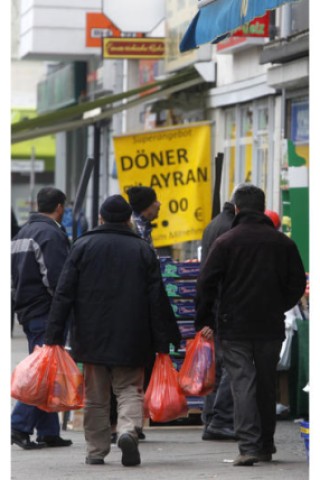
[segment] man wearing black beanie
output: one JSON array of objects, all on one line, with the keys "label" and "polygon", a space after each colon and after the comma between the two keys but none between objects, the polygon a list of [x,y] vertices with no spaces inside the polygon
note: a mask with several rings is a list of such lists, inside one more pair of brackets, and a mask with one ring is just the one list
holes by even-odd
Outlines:
[{"label": "man wearing black beanie", "polygon": [[[154,248],[151,235],[152,229],[152,223],[158,216],[161,204],[158,200],[156,193],[153,188],[142,186],[134,186],[127,190],[129,202],[133,210],[132,219],[133,228],[139,236],[145,240]],[[161,314],[163,321],[167,322],[167,327],[169,331],[169,340],[178,350],[181,340],[181,335],[177,320],[173,311],[163,283],[163,281],[161,286],[162,310]],[[154,355],[151,355],[146,369],[144,387],[146,392],[151,376],[155,358]],[[139,438],[144,440],[145,436],[142,431],[138,431]]]},{"label": "man wearing black beanie", "polygon": [[127,190],[129,202],[133,210],[132,221],[134,230],[152,246],[152,239],[151,235],[152,229],[152,221],[156,219],[158,216],[161,204],[158,200],[154,189],[150,187],[140,186],[134,186]]},{"label": "man wearing black beanie", "polygon": [[110,419],[110,405],[111,387],[117,399],[118,407],[117,429],[119,434],[118,445],[122,451],[122,465],[133,466],[140,464],[137,428],[141,430],[143,423],[143,391],[144,371],[151,354],[155,352],[169,353],[168,324],[163,318],[162,280],[158,261],[153,249],[131,229],[130,220],[132,209],[121,195],[113,195],[104,201],[100,209],[100,225],[77,239],[74,243],[61,275],[52,304],[45,339],[47,345],[63,345],[63,332],[71,309],[74,313],[70,329],[71,333],[70,343],[75,361],[83,363],[85,384],[84,428],[87,447],[86,464],[94,465],[104,464],[104,459],[110,451],[111,434]]}]

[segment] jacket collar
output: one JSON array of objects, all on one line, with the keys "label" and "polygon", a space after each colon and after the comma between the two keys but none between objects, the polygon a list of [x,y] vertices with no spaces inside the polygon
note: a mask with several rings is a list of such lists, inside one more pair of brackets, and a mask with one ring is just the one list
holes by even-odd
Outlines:
[{"label": "jacket collar", "polygon": [[232,223],[231,229],[232,228],[233,228],[239,224],[263,224],[274,227],[274,225],[270,218],[263,213],[255,211],[249,210],[243,210],[236,214],[236,215]]},{"label": "jacket collar", "polygon": [[123,235],[132,236],[140,239],[140,236],[135,233],[130,226],[127,225],[122,223],[105,223],[103,224],[98,226],[82,235],[81,238],[88,235],[104,233],[115,233]]}]

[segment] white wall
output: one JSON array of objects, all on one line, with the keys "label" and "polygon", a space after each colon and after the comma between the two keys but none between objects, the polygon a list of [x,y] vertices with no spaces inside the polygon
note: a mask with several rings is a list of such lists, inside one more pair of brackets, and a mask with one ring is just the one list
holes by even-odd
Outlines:
[{"label": "white wall", "polygon": [[100,49],[86,47],[85,43],[86,27],[86,13],[97,12],[101,12],[101,0],[21,0],[20,48],[20,54],[21,58],[44,60],[84,60],[88,58],[92,55],[100,53]]}]

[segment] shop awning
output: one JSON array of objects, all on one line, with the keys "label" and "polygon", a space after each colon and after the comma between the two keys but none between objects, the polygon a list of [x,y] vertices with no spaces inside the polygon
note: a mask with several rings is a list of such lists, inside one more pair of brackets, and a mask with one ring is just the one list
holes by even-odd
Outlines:
[{"label": "shop awning", "polygon": [[217,43],[225,38],[236,29],[258,17],[263,16],[268,10],[272,10],[286,3],[292,3],[299,0],[203,0],[198,2],[199,11],[193,19],[181,41],[180,46],[180,51],[183,52],[196,48],[200,45],[207,43]]},{"label": "shop awning", "polygon": [[59,110],[46,114],[42,114],[35,118],[25,120],[12,124],[11,129],[11,144],[60,132],[73,130],[85,126],[94,124],[103,120],[110,119],[115,114],[143,103],[167,96],[180,90],[189,88],[205,81],[193,66],[167,78],[141,87],[117,94],[108,95],[92,101],[80,103],[74,106]]}]

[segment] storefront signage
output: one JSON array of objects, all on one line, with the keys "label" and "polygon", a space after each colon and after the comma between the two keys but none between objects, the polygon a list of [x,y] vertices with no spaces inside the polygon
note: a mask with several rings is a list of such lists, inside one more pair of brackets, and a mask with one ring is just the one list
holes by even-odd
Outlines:
[{"label": "storefront signage", "polygon": [[90,47],[101,48],[102,42],[101,38],[108,37],[140,38],[144,35],[139,32],[123,32],[107,17],[102,13],[87,13],[86,18],[86,47]]},{"label": "storefront signage", "polygon": [[104,14],[100,13],[86,13],[86,47],[101,47],[101,38],[106,37],[120,37],[121,32]]},{"label": "storefront signage", "polygon": [[103,38],[103,58],[115,58],[138,59],[160,59],[164,58],[165,46],[164,39],[156,38],[133,38],[129,39],[119,38]]},{"label": "storefront signage", "polygon": [[211,125],[207,123],[198,123],[173,128],[161,129],[130,135],[114,137],[114,146],[118,178],[121,193],[126,197],[126,190],[132,186],[138,185],[151,186],[156,192],[161,205],[159,218],[155,221],[156,225],[153,231],[153,242],[156,247],[165,246],[186,241],[200,240],[204,229],[211,219],[212,182],[211,177]]},{"label": "storefront signage", "polygon": [[253,45],[255,41],[259,43],[263,42],[263,39],[269,37],[270,13],[271,12],[267,12],[264,16],[256,18],[247,24],[241,27],[236,30],[226,39],[222,41],[217,44],[217,53],[229,53],[234,50],[239,49],[243,49],[249,47]]},{"label": "storefront signage", "polygon": [[26,160],[22,159],[22,160],[13,159],[12,161],[11,159],[11,171],[14,172],[18,172],[22,173],[31,172],[32,168],[35,172],[44,172],[45,168],[45,164],[44,160],[35,160],[32,165],[32,163],[30,160]]},{"label": "storefront signage", "polygon": [[237,37],[241,36],[260,37],[269,37],[270,13],[271,12],[267,12],[264,16],[256,18],[247,24],[241,27],[234,31],[232,35]]}]

